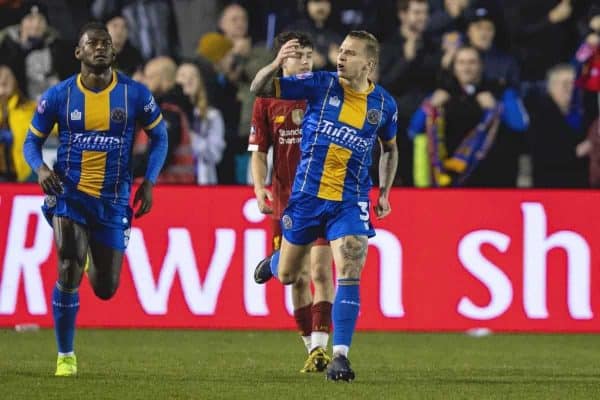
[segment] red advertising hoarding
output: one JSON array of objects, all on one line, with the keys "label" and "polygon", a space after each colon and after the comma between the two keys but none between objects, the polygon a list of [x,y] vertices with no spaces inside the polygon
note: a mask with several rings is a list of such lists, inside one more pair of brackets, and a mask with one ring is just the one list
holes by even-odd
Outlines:
[{"label": "red advertising hoarding", "polygon": [[[365,330],[398,330],[449,331],[483,327],[498,331],[600,332],[600,276],[597,271],[600,248],[598,193],[589,191],[396,190],[392,194],[392,214],[384,221],[374,221],[378,235],[370,241],[368,260],[361,280],[361,314],[357,328]],[[256,263],[265,256],[270,246],[268,220],[259,213],[250,187],[164,187],[154,189],[154,209],[150,214],[134,222],[122,272],[119,292],[109,302],[95,298],[85,277],[81,290],[81,309],[77,325],[91,327],[173,327],[227,329],[265,329],[294,327],[289,290],[273,280],[266,285],[255,285],[252,275]],[[52,324],[50,293],[56,279],[56,254],[51,230],[39,212],[43,198],[35,185],[0,185],[0,327],[23,323]]]}]

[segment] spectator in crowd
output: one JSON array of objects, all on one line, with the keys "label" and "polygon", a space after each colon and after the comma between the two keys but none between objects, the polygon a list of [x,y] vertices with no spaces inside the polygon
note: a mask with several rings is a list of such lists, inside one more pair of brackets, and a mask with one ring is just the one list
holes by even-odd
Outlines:
[{"label": "spectator in crowd", "polygon": [[[36,3],[44,6],[48,10],[47,17],[48,23],[56,30],[61,40],[65,42],[64,45],[71,54],[73,51],[73,46],[77,44],[79,32],[85,23],[91,20],[90,4],[91,0],[37,0]],[[79,67],[77,63],[75,67]]]},{"label": "spectator in crowd", "polygon": [[537,96],[533,94],[526,99],[526,103],[531,116],[531,122],[528,134],[529,150],[532,158],[533,170],[533,182],[535,187],[546,188],[552,187],[567,188],[588,187],[587,159],[585,157],[587,144],[583,142],[585,138],[581,112],[574,97],[575,71],[571,65],[565,64],[560,64],[549,70],[547,77],[547,92]]},{"label": "spectator in crowd", "polygon": [[343,35],[352,30],[365,30],[372,33],[382,42],[388,39],[396,30],[397,17],[396,19],[397,0],[343,0],[345,1],[334,2],[333,17],[339,20],[338,27],[336,27],[337,32]]},{"label": "spectator in crowd", "polygon": [[224,59],[228,62],[227,75],[228,80],[237,87],[237,98],[240,102],[239,124],[234,131],[228,131],[227,142],[228,147],[223,161],[233,161],[234,167],[234,183],[241,184],[246,184],[250,181],[248,168],[249,162],[249,155],[246,150],[250,131],[253,103],[255,98],[250,91],[250,84],[251,80],[262,66],[266,64],[272,57],[271,53],[263,46],[253,46],[251,39],[248,34],[248,18],[246,10],[238,4],[231,4],[224,9],[219,22],[219,27],[227,39],[233,43],[233,47]]},{"label": "spectator in crowd", "polygon": [[28,98],[35,99],[51,86],[75,71],[74,65],[75,59],[72,53],[72,49],[66,54],[64,44],[60,41],[55,30],[48,25],[47,16],[47,10],[43,5],[36,3],[25,3],[22,9],[22,16],[20,24],[7,27],[0,34],[0,63],[10,65],[16,76],[19,86]]},{"label": "spectator in crowd", "polygon": [[185,95],[187,95],[194,107],[194,113],[192,123],[190,127],[191,145],[196,165],[196,175],[197,183],[203,185],[213,185],[218,183],[217,164],[221,161],[226,144],[224,137],[224,122],[221,112],[209,104],[208,98],[201,73],[197,65],[187,62],[180,65],[177,70],[176,81],[182,88]]},{"label": "spectator in crowd", "polygon": [[0,182],[5,181],[17,181],[21,182],[29,180],[32,172],[23,155],[23,147],[29,126],[35,110],[35,103],[27,99],[18,88],[17,82],[13,73],[9,67],[5,65],[0,65]]},{"label": "spectator in crowd", "polygon": [[[472,47],[462,47],[457,51],[452,67],[452,80],[435,90],[433,94],[414,115],[409,128],[409,135],[415,139],[415,183],[419,186],[515,186],[517,170],[516,160],[499,160],[500,164],[486,165],[486,154],[495,147],[496,136],[506,134],[503,125],[516,131],[524,131],[527,126],[527,117],[519,103],[514,91],[503,93],[495,84],[485,81],[482,77],[483,66],[478,51]],[[426,135],[417,135],[423,131]]]},{"label": "spectator in crowd", "polygon": [[587,129],[598,116],[600,106],[599,101],[598,92],[600,92],[600,4],[590,8],[587,20],[587,28],[585,31],[583,42],[579,47],[576,53],[574,62],[578,70],[577,87],[583,91],[584,125]]},{"label": "spectator in crowd", "polygon": [[[219,28],[225,37],[233,43],[232,54],[236,61],[235,63],[238,67],[241,63],[241,60],[250,54],[252,47],[252,41],[248,34],[248,17],[247,12],[243,7],[235,3],[224,8],[219,19]],[[241,73],[240,68],[235,71]]]},{"label": "spectator in crowd", "polygon": [[[163,56],[152,59],[145,65],[143,81],[154,96],[156,103],[160,106],[164,120],[166,121],[168,133],[168,151],[165,163],[157,182],[166,183],[195,183],[195,169],[191,145],[189,126],[193,116],[193,107],[187,96],[185,96],[180,86],[176,84],[176,76],[177,66],[171,58]],[[135,161],[134,166],[134,176],[143,176],[146,167],[148,155],[148,148],[145,135],[138,135],[134,148]]]},{"label": "spectator in crowd", "polygon": [[[126,20],[129,30],[129,38],[133,46],[137,48],[141,53],[144,60],[148,60],[154,57],[163,56],[168,56],[177,59],[180,55],[180,49],[176,21],[171,1],[167,0],[132,0],[126,2],[126,5],[122,8],[121,13]],[[118,12],[118,8],[111,13]]]},{"label": "spectator in crowd", "polygon": [[215,31],[217,28],[217,23],[219,8],[219,0],[186,0],[184,1],[173,1],[173,7],[177,23],[178,35],[180,40],[182,56],[188,59],[195,56],[198,40],[201,37],[206,33]]},{"label": "spectator in crowd", "polygon": [[480,52],[484,66],[483,75],[484,79],[496,82],[503,87],[509,86],[516,89],[520,88],[519,67],[515,58],[508,54],[498,49],[494,44],[496,33],[496,24],[495,19],[490,10],[484,7],[478,7],[467,12],[467,29],[466,34],[469,44],[475,48]]},{"label": "spectator in crowd", "polygon": [[471,0],[443,0],[443,7],[437,10],[434,10],[429,20],[427,31],[439,44],[444,34],[451,32],[464,32],[466,23],[465,14]]},{"label": "spectator in crowd", "polygon": [[332,5],[330,0],[308,0],[306,4],[307,17],[289,26],[286,30],[303,32],[310,35],[315,45],[313,54],[314,66],[314,70],[333,70],[336,64],[338,49],[343,37],[337,33],[330,24],[330,18],[332,10]]},{"label": "spectator in crowd", "polygon": [[305,0],[228,0],[229,3],[236,3],[241,5],[248,13],[248,34],[252,38],[253,42],[260,43],[264,42],[267,48],[272,48],[276,34],[295,21],[301,18],[304,13],[305,4]]},{"label": "spectator in crowd", "polygon": [[521,76],[524,81],[528,81],[526,89],[530,87],[537,88],[539,84],[531,84],[539,81],[543,81],[547,70],[558,63],[567,62],[571,57],[576,44],[577,34],[573,17],[573,7],[572,0],[512,0],[507,2],[507,7],[505,11],[507,24],[512,37],[512,41],[521,67]]},{"label": "spectator in crowd", "polygon": [[231,80],[232,70],[236,68],[232,51],[233,43],[221,33],[212,32],[204,35],[200,40],[198,46],[198,54],[202,60],[206,60],[211,63],[215,75],[214,88],[209,95],[210,102],[222,112],[225,123],[225,132],[226,148],[222,159],[217,167],[218,181],[223,184],[235,184],[235,144],[238,140],[238,129],[240,121],[241,105],[240,101],[237,97],[238,83]]},{"label": "spectator in crowd", "polygon": [[114,67],[126,74],[131,75],[143,66],[143,60],[140,53],[130,42],[128,38],[129,33],[128,29],[127,22],[121,15],[116,15],[106,21],[106,26],[111,37],[116,56],[114,64]]},{"label": "spectator in crowd", "polygon": [[[398,132],[406,132],[409,120],[412,115],[419,107],[426,95],[432,91],[435,83],[434,79],[440,64],[440,55],[434,44],[424,33],[428,19],[428,0],[399,0],[397,4],[398,8],[397,15],[400,23],[397,31],[382,47],[380,58],[380,83],[395,97],[398,108]],[[402,134],[398,136],[397,141],[399,149],[399,163],[396,183],[412,187],[412,145],[408,137]]]}]

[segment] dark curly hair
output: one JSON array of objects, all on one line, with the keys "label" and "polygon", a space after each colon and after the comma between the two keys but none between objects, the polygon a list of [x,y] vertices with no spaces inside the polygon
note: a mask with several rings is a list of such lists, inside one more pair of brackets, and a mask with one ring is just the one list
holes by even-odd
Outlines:
[{"label": "dark curly hair", "polygon": [[302,32],[296,31],[290,31],[286,32],[283,32],[276,36],[275,40],[274,47],[275,52],[278,52],[283,45],[290,40],[297,39],[300,47],[306,47],[313,48],[314,46],[312,40],[308,34]]}]

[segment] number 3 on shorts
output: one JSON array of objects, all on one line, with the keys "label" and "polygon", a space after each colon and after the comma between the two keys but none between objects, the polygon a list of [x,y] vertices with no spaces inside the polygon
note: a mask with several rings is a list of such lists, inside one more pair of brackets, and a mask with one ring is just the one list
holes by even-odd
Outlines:
[{"label": "number 3 on shorts", "polygon": [[369,221],[369,202],[367,201],[360,201],[357,203],[360,208],[361,211],[359,216],[361,221]]}]

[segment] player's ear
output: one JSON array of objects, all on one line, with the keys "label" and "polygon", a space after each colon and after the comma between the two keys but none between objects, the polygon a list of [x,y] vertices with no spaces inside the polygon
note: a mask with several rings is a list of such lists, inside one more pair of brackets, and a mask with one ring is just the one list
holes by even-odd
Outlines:
[{"label": "player's ear", "polygon": [[78,45],[75,49],[74,54],[76,59],[80,61],[81,61],[81,49]]}]

